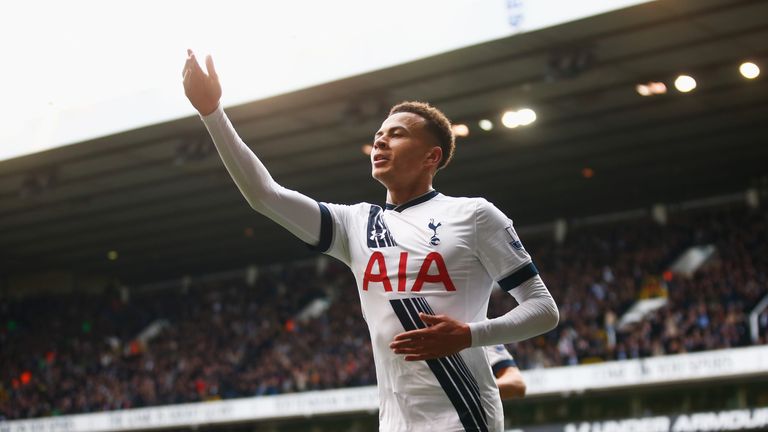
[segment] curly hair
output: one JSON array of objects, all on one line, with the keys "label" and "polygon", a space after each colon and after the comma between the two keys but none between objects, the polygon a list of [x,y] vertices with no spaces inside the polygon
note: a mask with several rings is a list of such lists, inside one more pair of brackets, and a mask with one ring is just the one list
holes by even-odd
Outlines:
[{"label": "curly hair", "polygon": [[429,132],[433,134],[442,150],[442,157],[438,165],[438,170],[446,166],[452,158],[455,150],[455,139],[450,122],[443,112],[436,108],[425,102],[413,101],[406,101],[395,105],[390,109],[389,116],[398,113],[410,113],[418,115],[426,120],[426,127]]}]

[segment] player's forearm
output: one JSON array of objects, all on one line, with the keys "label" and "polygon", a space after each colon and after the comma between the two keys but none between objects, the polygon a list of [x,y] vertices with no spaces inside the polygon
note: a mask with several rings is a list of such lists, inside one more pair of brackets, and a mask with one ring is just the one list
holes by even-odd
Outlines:
[{"label": "player's forearm", "polygon": [[507,368],[502,375],[497,378],[497,384],[501,398],[504,400],[524,397],[526,393],[526,385],[519,371],[515,368]]},{"label": "player's forearm", "polygon": [[240,191],[252,208],[280,224],[303,241],[310,244],[316,244],[319,239],[320,225],[320,211],[315,201],[294,191],[284,188],[275,182],[264,165],[238,135],[220,105],[213,113],[201,117],[211,137],[224,164]]},{"label": "player's forearm", "polygon": [[524,384],[520,385],[520,383],[510,383],[506,384],[498,384],[500,396],[501,400],[524,398],[526,393],[526,388]]},{"label": "player's forearm", "polygon": [[537,275],[522,284],[511,292],[518,302],[518,306],[502,316],[485,321],[469,323],[472,339],[472,346],[484,346],[522,341],[544,333],[554,328],[559,320],[559,312],[553,299],[540,277]]},{"label": "player's forearm", "polygon": [[213,113],[201,117],[211,137],[226,168],[243,195],[254,209],[259,210],[267,196],[274,187],[274,181],[263,164],[241,139],[228,119],[220,105]]}]

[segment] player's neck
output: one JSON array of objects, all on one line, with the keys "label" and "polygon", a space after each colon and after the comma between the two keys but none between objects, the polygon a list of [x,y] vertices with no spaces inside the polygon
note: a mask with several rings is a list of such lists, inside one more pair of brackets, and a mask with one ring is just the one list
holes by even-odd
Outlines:
[{"label": "player's neck", "polygon": [[427,183],[415,184],[397,188],[388,188],[386,202],[395,205],[400,205],[408,202],[431,191],[433,188],[431,182]]}]

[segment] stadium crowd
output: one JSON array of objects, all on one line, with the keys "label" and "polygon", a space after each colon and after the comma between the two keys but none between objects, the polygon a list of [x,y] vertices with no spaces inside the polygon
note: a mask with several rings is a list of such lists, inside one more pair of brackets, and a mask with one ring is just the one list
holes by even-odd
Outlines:
[{"label": "stadium crowd", "polygon": [[[0,419],[25,418],[331,388],[375,384],[375,373],[368,333],[357,301],[344,301],[355,284],[350,273],[338,262],[323,260],[316,263],[298,263],[261,268],[251,284],[239,277],[129,295],[125,290],[111,289],[101,294],[0,300]],[[560,308],[561,321],[557,329],[541,337],[508,346],[523,369],[625,359],[751,345],[746,315],[768,292],[768,213],[739,206],[677,213],[665,226],[646,219],[573,229],[564,243],[536,239],[525,242]],[[670,263],[691,245],[715,245],[716,255],[690,277],[668,271]],[[636,324],[619,326],[620,318],[638,299],[658,296],[667,297],[667,304]],[[500,315],[514,305],[512,297],[500,291],[492,297],[488,316]],[[313,315],[299,316],[316,299],[329,299],[328,309]],[[761,343],[766,343],[768,312],[760,316]],[[157,330],[153,337],[137,337],[152,326]]]},{"label": "stadium crowd", "polygon": [[[751,345],[747,316],[757,303],[768,294],[768,215],[763,211],[751,211],[741,207],[678,214],[664,226],[648,221],[578,230],[563,244],[546,243],[536,244],[533,254],[560,309],[560,325],[553,331],[540,337],[508,346],[523,369],[599,362]],[[669,271],[669,265],[691,245],[715,245],[716,255],[690,276]],[[667,303],[640,323],[619,328],[620,317],[639,299],[655,296],[667,297]],[[515,303],[509,296],[495,293],[488,316],[501,314]],[[761,337],[758,343],[766,343],[768,311],[760,315]]]}]

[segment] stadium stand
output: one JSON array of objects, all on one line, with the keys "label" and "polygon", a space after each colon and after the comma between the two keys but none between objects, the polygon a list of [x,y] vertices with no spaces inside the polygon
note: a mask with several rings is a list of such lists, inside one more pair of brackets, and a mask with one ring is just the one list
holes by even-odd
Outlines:
[{"label": "stadium stand", "polygon": [[[683,213],[672,218],[665,227],[651,221],[582,230],[563,244],[547,243],[534,245],[533,250],[546,281],[560,305],[561,321],[557,329],[545,336],[510,346],[522,368],[568,365],[690,352],[750,345],[747,314],[766,294],[766,278],[768,274],[768,236],[765,211],[754,211],[741,206]],[[689,277],[668,270],[674,259],[691,245],[715,245],[717,256]],[[639,323],[619,331],[618,318],[637,300],[654,294],[668,298],[666,305]],[[496,293],[490,316],[497,315],[508,309],[512,300]],[[761,315],[762,336],[757,343],[765,343],[766,312]]]},{"label": "stadium stand", "polygon": [[[113,287],[99,294],[0,300],[0,347],[0,419],[15,419],[365,385],[376,383],[369,339],[356,296],[348,295],[354,284],[351,275],[342,265],[325,259],[260,268],[254,278],[233,277],[187,283],[164,289],[127,290]],[[564,242],[533,238],[526,242],[561,310],[561,322],[556,330],[536,339],[509,346],[522,369],[590,363],[767,343],[768,311],[759,315],[759,339],[751,340],[747,315],[768,292],[768,212],[741,204],[674,212],[665,225],[648,218],[573,228]],[[714,245],[716,254],[690,277],[670,271],[670,266],[689,246]],[[620,325],[621,318],[639,299],[666,298],[665,304],[635,324]],[[515,304],[512,298],[501,292],[492,297],[488,316],[500,314]],[[327,309],[305,314],[307,306],[319,299],[329,300]]]}]

